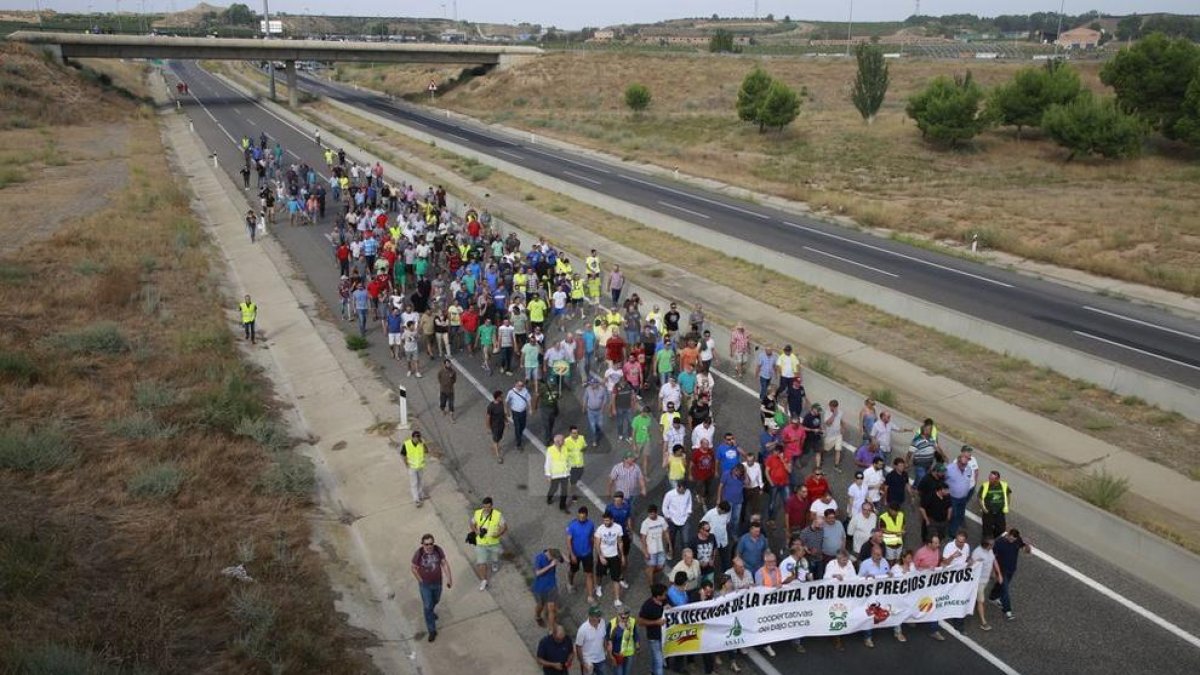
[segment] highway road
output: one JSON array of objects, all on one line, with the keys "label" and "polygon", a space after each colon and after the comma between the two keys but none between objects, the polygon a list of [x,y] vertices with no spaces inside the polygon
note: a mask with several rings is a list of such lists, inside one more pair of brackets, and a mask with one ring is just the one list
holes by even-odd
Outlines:
[{"label": "highway road", "polygon": [[[1192,673],[1200,668],[1200,612],[1137,580],[1135,576],[1072,544],[1069,532],[1052,532],[1020,517],[1020,488],[1015,489],[1013,521],[1036,546],[1040,556],[1023,556],[1013,589],[1016,620],[1005,621],[989,610],[996,629],[984,634],[969,619],[966,640],[955,637],[939,644],[912,627],[909,642],[900,645],[887,635],[878,636],[876,649],[869,650],[851,637],[844,652],[835,652],[830,640],[810,639],[806,655],[781,647],[773,659],[754,649],[750,658],[765,675],[815,668],[850,673],[906,672],[947,673]],[[518,565],[506,564],[500,574],[527,573],[531,554],[545,546],[563,546],[565,521],[555,508],[545,506],[541,455],[530,449],[498,466],[488,452],[481,423],[488,390],[510,386],[510,378],[485,375],[476,360],[459,355],[458,424],[451,424],[436,412],[436,379],[408,379],[390,358],[377,327],[371,328],[369,356],[392,385],[406,385],[410,405],[426,437],[440,450],[458,485],[436,485],[431,489],[461,489],[473,500],[491,494],[512,525],[505,548]],[[171,66],[190,83],[192,97],[184,104],[197,132],[235,183],[241,156],[235,140],[244,134],[256,139],[261,131],[282,143],[288,158],[323,168],[322,156],[310,137],[190,63]],[[295,264],[330,308],[337,306],[337,274],[323,226],[290,228],[284,224],[273,229]],[[733,431],[744,445],[757,436],[756,400],[751,391],[723,377],[717,382],[717,432]],[[589,451],[584,483],[601,499],[607,492],[607,471],[619,454],[604,440]],[[530,644],[537,636],[525,600],[504,608]],[[565,396],[558,428],[585,423],[575,393]],[[584,604],[580,592],[563,600],[571,627],[583,619]],[[849,473],[830,472],[836,495],[843,496]],[[662,496],[662,470],[651,474],[652,500]],[[270,307],[262,307],[260,323],[270,349]],[[639,582],[633,582],[629,600],[639,604],[646,596]],[[630,579],[641,579],[641,557],[634,552]],[[538,415],[531,415],[531,432],[542,434]],[[773,549],[783,545],[778,533],[773,534]],[[972,543],[978,538],[978,527],[971,526]],[[1181,574],[1178,583],[1195,583]],[[436,365],[431,360],[425,368],[429,374]]]},{"label": "highway road", "polygon": [[943,254],[697,188],[500,133],[481,125],[438,116],[433,110],[309,76],[301,76],[302,88],[405,123],[427,133],[545,174],[696,225],[749,241],[992,322],[1192,386],[1200,386],[1200,324],[1152,307],[1081,291],[1048,281]]}]

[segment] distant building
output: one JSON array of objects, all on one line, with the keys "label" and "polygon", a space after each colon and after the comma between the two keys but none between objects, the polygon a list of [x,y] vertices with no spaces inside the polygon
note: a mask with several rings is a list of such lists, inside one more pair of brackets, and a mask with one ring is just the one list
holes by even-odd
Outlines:
[{"label": "distant building", "polygon": [[1068,49],[1095,49],[1099,44],[1103,33],[1086,27],[1082,27],[1066,31],[1060,34],[1056,42],[1058,46]]},{"label": "distant building", "polygon": [[596,30],[593,35],[588,41],[591,42],[611,42],[616,38],[616,34],[614,30],[610,29],[606,29],[602,30]]},{"label": "distant building", "polygon": [[441,42],[450,43],[464,43],[467,41],[467,37],[466,33],[460,30],[453,29],[449,29],[442,32],[439,37]]}]

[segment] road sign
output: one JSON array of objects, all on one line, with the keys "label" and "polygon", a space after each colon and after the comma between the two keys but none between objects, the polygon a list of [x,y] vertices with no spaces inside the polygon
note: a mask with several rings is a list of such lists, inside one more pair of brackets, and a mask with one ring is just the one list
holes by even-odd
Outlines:
[{"label": "road sign", "polygon": [[[270,34],[282,34],[283,32],[282,20],[271,20],[269,23],[269,30]],[[260,26],[259,33],[268,33],[268,22],[259,20]]]}]

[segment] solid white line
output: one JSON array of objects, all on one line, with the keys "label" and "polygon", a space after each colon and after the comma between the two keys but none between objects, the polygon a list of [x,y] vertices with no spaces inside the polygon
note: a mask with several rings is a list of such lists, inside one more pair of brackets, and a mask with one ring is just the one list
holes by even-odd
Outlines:
[{"label": "solid white line", "polygon": [[1112,345],[1184,367],[1194,370],[1200,371],[1200,367],[1157,354],[1135,347],[1074,329],[1074,334]]},{"label": "solid white line", "polygon": [[446,134],[453,137],[458,138],[466,142],[472,142],[470,138],[451,132],[446,132]]},{"label": "solid white line", "polygon": [[519,160],[524,160],[525,158],[523,156],[513,152],[502,149],[498,149],[497,152],[503,154],[504,154]]},{"label": "solid white line", "polygon": [[1013,668],[972,639],[958,631],[945,620],[938,622],[940,628],[961,642],[971,650],[1006,675],[1019,675],[1018,671]]},{"label": "solid white line", "polygon": [[852,260],[817,249],[807,246],[803,246],[804,249],[825,256],[850,264],[860,267],[882,274],[895,278],[899,278],[899,275],[883,270]]},{"label": "solid white line", "polygon": [[1083,309],[1147,327],[1153,328],[1170,333],[1195,340],[1200,341],[1200,335],[1197,335],[1174,329],[1112,312],[1090,306],[1084,305]]},{"label": "solid white line", "polygon": [[621,174],[622,178],[659,190],[663,190],[690,199],[701,201],[716,206],[735,211],[769,221],[770,216],[752,211],[717,200],[704,197],[656,183],[625,174]]},{"label": "solid white line", "polygon": [[1007,288],[1014,288],[1011,284],[999,281],[951,267],[906,254],[834,234],[788,221],[781,221],[784,225],[842,241],[881,252],[890,255],[902,258],[989,283]]},{"label": "solid white line", "polygon": [[221,123],[195,95],[191,94],[192,97],[202,109],[235,146],[238,146],[238,142]]},{"label": "solid white line", "polygon": [[660,200],[657,202],[661,205],[681,211],[699,217],[706,219],[710,219],[710,216],[684,207]]},{"label": "solid white line", "polygon": [[561,171],[566,175],[571,176],[577,179],[585,181],[591,183],[595,185],[600,185],[603,183],[601,181],[580,175],[568,170]]},{"label": "solid white line", "polygon": [[589,170],[607,174],[612,173],[604,168],[597,167],[565,157],[530,147],[524,148],[529,151],[535,152],[559,161],[564,161],[581,167]]}]

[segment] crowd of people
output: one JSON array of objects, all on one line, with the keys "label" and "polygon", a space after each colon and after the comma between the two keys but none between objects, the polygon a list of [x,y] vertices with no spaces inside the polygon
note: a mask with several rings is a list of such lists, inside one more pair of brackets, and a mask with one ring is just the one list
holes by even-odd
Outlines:
[{"label": "crowd of people", "polygon": [[[496,388],[482,420],[496,462],[523,448],[530,414],[540,414],[548,504],[564,512],[564,544],[543,547],[533,558],[534,621],[546,630],[535,657],[546,672],[563,672],[577,661],[585,673],[629,673],[637,653],[648,654],[652,672],[663,672],[662,631],[664,609],[758,586],[889,576],[981,563],[983,573],[975,622],[989,631],[985,600],[996,600],[1006,618],[1014,617],[1009,590],[1025,540],[1006,524],[1013,493],[996,471],[982,479],[970,445],[953,454],[941,446],[933,419],[912,430],[900,428],[869,398],[855,417],[837,401],[813,401],[805,391],[802,362],[791,346],[755,348],[751,332],[739,323],[719,348],[701,306],[684,315],[674,301],[663,308],[626,293],[628,285],[618,265],[604,266],[595,249],[580,263],[545,239],[526,244],[495,229],[487,211],[468,208],[459,216],[448,207],[445,189],[389,183],[381,166],[359,166],[340,151],[324,149],[328,180],[303,163],[284,167],[278,143],[271,149],[265,136],[256,145],[245,139],[244,187],[257,172],[261,207],[250,236],[285,202],[292,224],[324,221],[327,199],[335,205],[329,235],[344,320],[354,321],[361,336],[379,332],[408,377],[422,378],[426,360],[436,362],[441,411],[454,416],[455,356],[476,359],[485,375],[512,383]],[[731,431],[718,432],[715,363],[727,357],[735,379],[754,377],[758,385],[758,438],[743,446]],[[490,497],[472,515],[470,527],[480,591],[487,591],[509,525]],[[411,563],[424,603],[428,640],[436,640],[439,589],[452,583],[444,552],[426,534]],[[619,460],[608,472],[606,502],[598,512],[579,504],[586,457],[601,442],[618,451]],[[422,477],[427,452],[418,431],[401,445],[417,507],[427,498]],[[562,595],[585,592],[589,615],[572,637],[559,621]],[[984,522],[982,536],[971,546],[964,525],[965,509],[976,499]],[[584,425],[555,428],[567,395],[578,402]],[[723,661],[740,671],[737,652],[699,658],[705,673]],[[853,475],[846,492],[836,495],[824,470]],[[905,450],[892,447],[895,438],[913,434]],[[935,622],[927,628],[934,640],[945,639]],[[629,599],[649,593],[648,599],[632,608]],[[661,503],[649,496],[665,482]],[[921,546],[906,546],[919,528]],[[638,562],[645,579],[630,578]],[[869,630],[861,641],[875,646]],[[908,640],[899,626],[894,639]]]}]

